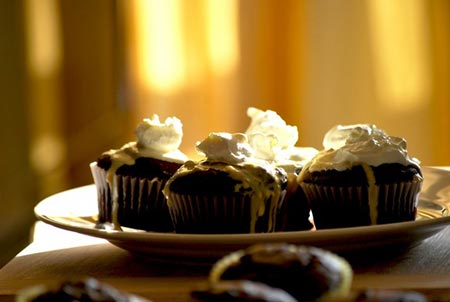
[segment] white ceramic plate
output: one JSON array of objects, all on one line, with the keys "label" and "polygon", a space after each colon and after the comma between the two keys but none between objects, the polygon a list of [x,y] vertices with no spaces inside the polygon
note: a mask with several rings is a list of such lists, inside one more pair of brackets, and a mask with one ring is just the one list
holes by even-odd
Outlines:
[{"label": "white ceramic plate", "polygon": [[218,235],[161,233],[126,229],[122,231],[100,229],[96,228],[97,206],[96,187],[92,185],[76,188],[53,195],[41,201],[35,208],[35,214],[41,220],[51,225],[70,231],[105,239],[117,246],[130,251],[142,253],[155,257],[183,259],[215,259],[227,253],[253,244],[266,242],[287,242],[296,244],[313,245],[335,251],[342,251],[392,245],[406,245],[416,243],[437,233],[450,223],[449,209],[450,203],[450,171],[436,167],[423,167],[424,183],[419,202],[418,217],[416,221],[370,226],[309,231],[302,231],[256,234],[222,234]]}]

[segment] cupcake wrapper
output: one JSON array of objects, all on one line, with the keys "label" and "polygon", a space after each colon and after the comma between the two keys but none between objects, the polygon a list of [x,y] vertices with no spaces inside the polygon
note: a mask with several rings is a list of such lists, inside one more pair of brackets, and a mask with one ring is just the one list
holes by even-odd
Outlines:
[{"label": "cupcake wrapper", "polygon": [[109,186],[106,180],[106,171],[97,166],[97,165],[94,161],[90,166],[91,171],[97,191],[98,207],[98,219],[100,223],[112,222],[112,214],[111,195],[111,191]]},{"label": "cupcake wrapper", "polygon": [[[372,224],[369,206],[369,198],[368,187],[355,186],[353,187],[345,187],[325,186],[306,183],[302,183],[301,185],[310,204],[314,218],[314,222],[317,229],[370,225]],[[414,220],[417,212],[418,196],[421,186],[421,181],[410,181],[376,186],[378,193],[378,201],[376,213],[376,224],[380,224]]]},{"label": "cupcake wrapper", "polygon": [[[179,194],[171,192],[168,194],[169,204],[169,211],[173,221],[176,233],[207,233],[211,234],[238,233],[250,233],[252,228],[251,225],[251,205],[252,201],[250,195],[231,194],[227,195],[200,194],[194,195]],[[271,215],[275,216],[277,211],[271,211],[270,206],[275,201],[271,199],[265,201],[265,210],[263,216],[256,217],[255,226],[255,232],[271,232],[275,227],[276,217],[270,217]]]},{"label": "cupcake wrapper", "polygon": [[[164,232],[173,231],[173,226],[167,206],[167,201],[162,192],[165,182],[157,178],[151,179],[144,179],[136,177],[115,175],[114,180],[117,187],[118,197],[117,222],[122,226],[141,229],[149,231],[159,231]],[[97,189],[99,212],[99,223],[114,223],[114,214],[111,188],[106,179],[106,171],[93,163],[90,167]]]},{"label": "cupcake wrapper", "polygon": [[305,195],[302,188],[297,184],[289,184],[288,188],[282,204],[279,211],[279,216],[277,219],[277,231],[289,231],[310,230],[313,226],[309,220],[310,216],[310,207],[308,203]]}]

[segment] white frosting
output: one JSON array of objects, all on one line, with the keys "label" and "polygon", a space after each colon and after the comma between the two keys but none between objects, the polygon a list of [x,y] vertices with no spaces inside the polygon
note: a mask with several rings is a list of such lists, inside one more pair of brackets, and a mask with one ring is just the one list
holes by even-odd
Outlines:
[{"label": "white frosting", "polygon": [[253,151],[248,142],[247,136],[245,134],[239,133],[232,134],[224,132],[217,132],[215,133],[211,133],[201,142],[197,143],[196,148],[197,150],[205,155],[209,161],[218,161],[228,163],[240,163],[248,160],[251,155],[252,155]]},{"label": "white frosting", "polygon": [[183,134],[181,121],[175,117],[169,117],[163,122],[165,123],[160,122],[158,115],[153,115],[152,119],[146,118],[136,127],[135,134],[137,138],[138,146],[142,149],[149,149],[165,153],[177,151],[181,143]]},{"label": "white frosting", "polygon": [[283,168],[286,172],[291,173],[295,172],[299,168],[301,168],[313,158],[319,151],[312,147],[294,147],[289,149],[284,153],[285,159],[281,159],[276,162],[276,166]]},{"label": "white frosting", "polygon": [[141,157],[147,157],[174,162],[184,163],[188,157],[178,149],[181,143],[183,134],[181,121],[175,117],[169,117],[162,123],[159,119],[158,115],[154,114],[152,118],[146,118],[136,127],[135,132],[137,141],[128,143],[118,150],[111,150],[108,152],[113,162],[118,166],[125,164],[130,165],[134,164],[136,158]]},{"label": "white frosting", "polygon": [[[325,149],[337,149],[343,146],[348,142],[367,139],[370,139],[370,136],[376,137],[377,136],[385,136],[387,135],[383,130],[379,129],[373,124],[357,124],[353,125],[338,125],[330,129],[325,135],[323,141],[323,145]],[[406,150],[406,144],[405,147]]]},{"label": "white frosting", "polygon": [[342,171],[350,168],[354,165],[364,163],[373,166],[378,166],[385,163],[398,163],[404,165],[412,165],[419,166],[419,160],[409,157],[406,148],[406,141],[401,138],[387,135],[383,130],[379,129],[374,125],[356,124],[358,125],[341,126],[337,126],[328,131],[323,142],[325,149],[317,154],[312,160],[310,164],[309,170],[314,171],[332,169]]},{"label": "white frosting", "polygon": [[296,126],[290,126],[275,112],[270,110],[264,111],[250,106],[247,111],[247,115],[251,118],[251,122],[245,133],[248,137],[249,143],[255,151],[254,157],[270,161],[275,161],[288,158],[286,152],[295,145],[298,139],[298,131]]}]

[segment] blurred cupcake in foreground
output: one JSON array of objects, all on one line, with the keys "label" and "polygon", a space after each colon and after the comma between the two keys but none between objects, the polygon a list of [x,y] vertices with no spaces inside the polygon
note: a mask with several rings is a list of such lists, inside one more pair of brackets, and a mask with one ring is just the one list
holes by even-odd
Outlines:
[{"label": "blurred cupcake in foreground", "polygon": [[226,255],[214,264],[209,275],[209,283],[214,284],[236,280],[247,280],[265,284],[272,287],[284,290],[299,301],[329,301],[338,300],[347,297],[352,283],[353,273],[351,266],[345,259],[331,252],[318,248],[306,246],[300,246],[284,243],[272,244],[258,244]]},{"label": "blurred cupcake in foreground", "polygon": [[88,276],[87,278],[71,280],[66,280],[53,284],[45,284],[37,285],[21,289],[17,294],[15,301],[18,302],[99,302],[150,302],[150,300],[144,298],[127,292],[122,291],[110,285]]},{"label": "blurred cupcake in foreground", "polygon": [[263,283],[247,280],[231,280],[229,281],[225,281],[205,283],[191,291],[191,296],[199,300],[207,301],[228,302],[300,302],[284,290],[280,288],[275,288]]},{"label": "blurred cupcake in foreground", "polygon": [[172,219],[177,233],[244,233],[271,232],[275,231],[277,215],[283,198],[286,185],[286,175],[284,171],[274,167],[265,161],[252,159],[253,150],[248,144],[246,135],[239,133],[234,134],[219,132],[221,133],[212,133],[204,140],[197,144],[197,150],[207,157],[198,162],[188,161],[170,178],[164,189]]},{"label": "blurred cupcake in foreground", "polygon": [[135,131],[137,141],[126,144],[121,148],[108,151],[102,154],[97,161],[91,164],[91,169],[98,193],[99,213],[99,224],[110,223],[117,229],[123,226],[151,231],[173,231],[173,226],[162,190],[166,182],[188,158],[178,149],[181,143],[183,133],[181,121],[174,117],[167,118],[164,122],[160,122],[159,117],[155,115],[150,119],[144,119],[137,127]]},{"label": "blurred cupcake in foreground", "polygon": [[312,228],[312,224],[309,220],[310,213],[310,209],[302,189],[297,182],[297,177],[305,164],[308,161],[319,151],[311,147],[299,147],[295,146],[298,140],[298,130],[296,126],[287,125],[285,121],[275,112],[271,110],[264,111],[250,106],[247,111],[247,115],[251,118],[251,122],[245,133],[248,137],[249,143],[255,151],[254,157],[265,160],[277,167],[283,168],[286,172],[288,177],[288,184],[285,197],[282,205],[280,208],[280,216],[277,223],[277,231],[288,231],[307,230]]},{"label": "blurred cupcake in foreground", "polygon": [[323,143],[324,147],[304,168],[298,179],[311,205],[315,223],[317,228],[332,228],[380,224],[414,220],[417,212],[418,197],[423,180],[419,160],[408,156],[406,142],[403,138],[390,136],[374,125],[362,124],[345,126],[336,126],[326,133]]}]

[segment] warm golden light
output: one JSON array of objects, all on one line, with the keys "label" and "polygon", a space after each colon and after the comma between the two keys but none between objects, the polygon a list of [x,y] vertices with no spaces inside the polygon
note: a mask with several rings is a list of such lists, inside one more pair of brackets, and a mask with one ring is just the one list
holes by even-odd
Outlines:
[{"label": "warm golden light", "polygon": [[381,101],[387,106],[386,108],[402,110],[409,108],[417,108],[427,101],[430,95],[430,74],[428,58],[428,46],[426,26],[425,5],[424,0],[368,0],[368,7],[369,18],[372,31],[375,79],[377,86],[377,92]]},{"label": "warm golden light", "polygon": [[27,43],[29,46],[27,55],[29,62],[28,66],[32,72],[39,76],[47,76],[53,74],[60,68],[62,55],[60,49],[60,31],[57,0],[42,0],[38,1],[28,0],[25,4],[27,21]]},{"label": "warm golden light", "polygon": [[60,88],[59,76],[62,69],[63,51],[62,46],[61,27],[58,0],[42,0],[38,1],[28,0],[24,4],[25,14],[27,55],[28,87],[28,101],[30,136],[30,149],[29,154],[32,167],[39,176],[40,188],[43,196],[64,186],[66,180],[64,162],[67,152],[62,133],[61,107]]},{"label": "warm golden light", "polygon": [[164,92],[168,92],[172,91],[181,85],[185,77],[184,54],[182,39],[181,14],[181,10],[180,1],[174,0],[167,0],[163,1],[155,0],[136,0],[134,7],[137,25],[136,30],[137,38],[136,38],[139,74],[145,85],[157,91]]},{"label": "warm golden light", "polygon": [[238,48],[238,39],[237,35],[238,31],[238,4],[237,0],[218,0],[216,1],[206,1],[207,30],[208,36],[208,50],[210,62],[213,70],[216,74],[228,74],[236,68],[239,59]]}]

